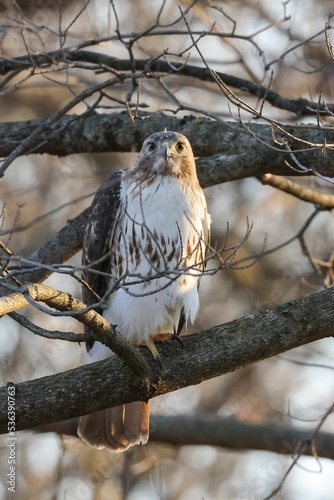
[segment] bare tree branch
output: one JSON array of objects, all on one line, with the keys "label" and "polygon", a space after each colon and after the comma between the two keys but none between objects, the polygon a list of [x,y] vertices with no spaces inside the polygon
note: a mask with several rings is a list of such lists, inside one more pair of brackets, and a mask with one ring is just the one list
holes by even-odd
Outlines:
[{"label": "bare tree branch", "polygon": [[193,147],[195,156],[201,156],[197,161],[198,172],[202,188],[220,183],[253,176],[260,176],[266,173],[282,175],[305,175],[305,172],[299,172],[286,164],[293,154],[301,164],[310,169],[309,175],[313,175],[312,169],[325,176],[334,176],[333,165],[333,155],[334,133],[332,128],[302,125],[291,125],[278,128],[263,124],[249,124],[246,128],[243,124],[190,117],[180,118],[159,114],[149,115],[143,113],[143,119],[130,120],[128,113],[112,114],[100,114],[93,113],[83,116],[65,116],[48,126],[43,120],[31,120],[27,122],[10,122],[0,124],[0,156],[8,156],[19,143],[39,130],[41,131],[30,144],[30,153],[47,153],[52,155],[63,156],[75,153],[92,152],[125,152],[138,151],[146,137],[165,128],[179,132],[187,136]]},{"label": "bare tree branch", "polygon": [[[21,282],[31,282],[38,283],[43,281],[55,271],[55,264],[59,264],[67,261],[80,250],[81,250],[84,232],[88,218],[89,208],[87,208],[75,218],[69,220],[63,228],[62,228],[38,249],[29,256],[24,265],[12,267],[11,272],[15,272],[15,278]],[[0,289],[2,295],[9,293],[4,282]]]},{"label": "bare tree branch", "polygon": [[[91,63],[100,65],[104,70],[111,69],[119,72],[126,71],[138,72],[141,71],[145,73],[151,72],[171,74],[190,77],[203,81],[214,81],[211,72],[206,68],[191,65],[182,63],[174,62],[172,67],[167,61],[159,59],[146,59],[122,60],[102,54],[88,51],[78,50],[63,50],[52,52],[45,54],[20,56],[12,59],[2,59],[0,63],[0,74],[5,75],[12,71],[22,70],[34,67],[48,67],[54,64],[67,63],[78,61],[86,63]],[[217,75],[222,82],[230,87],[239,89],[252,95],[260,99],[264,99],[274,107],[292,112],[298,116],[306,116],[313,115],[319,112],[326,115],[334,111],[334,104],[326,104],[311,101],[303,98],[295,99],[289,99],[284,97],[262,85],[248,80],[224,73],[218,72]],[[202,37],[207,33],[201,32]],[[273,61],[268,64],[268,68],[274,61]]]},{"label": "bare tree branch", "polygon": [[[264,422],[258,423],[240,421],[231,417],[225,418],[214,415],[201,414],[197,415],[158,415],[151,415],[150,422],[150,442],[164,443],[178,446],[189,445],[204,445],[221,447],[233,450],[261,450],[290,455],[294,454],[301,444],[304,444],[303,455],[313,456],[315,449],[318,456],[334,460],[334,435],[330,433],[320,432],[313,436],[313,431],[302,430],[292,426]],[[78,418],[74,418],[69,420],[37,427],[36,432],[53,432],[77,437]]]},{"label": "bare tree branch", "polygon": [[265,174],[261,179],[261,183],[269,185],[294,196],[304,201],[319,205],[329,209],[334,208],[334,196],[332,195],[321,193],[311,189],[306,188],[288,179],[283,178],[275,175],[269,174]]},{"label": "bare tree branch", "polygon": [[86,333],[81,333],[67,332],[55,330],[51,331],[40,327],[36,325],[29,320],[24,316],[15,312],[13,312],[8,314],[11,318],[23,327],[29,330],[37,335],[53,340],[63,340],[71,342],[85,342],[91,340],[91,335]]},{"label": "bare tree branch", "polygon": [[[308,443],[300,442],[298,445],[291,464],[290,464],[277,487],[263,500],[269,500],[270,498],[277,497],[277,495],[281,490],[283,486],[286,479],[292,470],[299,461],[301,457],[304,453],[304,449],[306,448]],[[318,456],[314,444],[314,440],[324,423],[328,417],[333,411],[334,405],[332,404],[326,411],[318,422],[309,439],[309,443],[313,449],[313,456],[318,460]]]},{"label": "bare tree branch", "polygon": [[16,292],[0,299],[0,317],[13,312],[32,303],[32,301],[43,302],[48,306],[67,313],[68,315],[72,314],[75,318],[88,326],[92,333],[93,338],[105,344],[123,360],[137,375],[148,376],[149,369],[145,361],[134,347],[123,337],[117,332],[114,326],[109,324],[107,320],[100,315],[93,309],[87,310],[87,307],[80,301],[74,298],[71,294],[56,290],[46,285],[36,284],[27,284],[24,288],[24,292]]},{"label": "bare tree branch", "polygon": [[[237,262],[235,258],[239,245],[224,245],[221,256],[214,243],[210,252],[221,260],[207,272],[213,274],[228,262],[235,269],[247,268],[259,259],[295,241],[305,259],[289,261],[276,262],[268,276],[249,291],[249,284],[261,275],[253,269],[242,285],[253,304],[238,296],[235,303],[239,310],[247,310],[263,300],[263,287],[273,286],[266,301],[293,283],[291,297],[300,294],[295,272],[313,289],[322,281],[325,288],[334,283],[334,257],[330,237],[330,217],[322,208],[332,209],[334,197],[307,189],[281,176],[316,176],[331,183],[334,176],[334,131],[330,124],[334,114],[334,105],[330,79],[333,56],[331,19],[318,19],[319,27],[300,33],[296,27],[303,22],[302,9],[292,9],[290,0],[282,2],[280,17],[261,2],[247,1],[247,14],[241,15],[234,3],[223,8],[200,0],[183,0],[180,12],[175,2],[162,0],[155,5],[143,5],[142,23],[132,23],[123,7],[109,0],[95,12],[97,2],[85,0],[72,4],[60,2],[22,6],[14,2],[4,8],[0,32],[0,90],[6,123],[0,123],[0,177],[18,156],[44,153],[61,157],[82,153],[138,151],[147,135],[165,129],[180,131],[190,139],[197,159],[197,169],[202,188],[252,176],[317,206],[303,223],[298,212],[291,222],[303,226],[294,236],[283,235],[275,248],[264,248],[254,257],[245,256],[255,251],[251,240]],[[62,264],[80,250],[89,208],[70,221],[29,257],[24,245],[18,254],[11,228],[0,245],[0,309],[32,332],[50,339],[85,340],[89,334],[55,331],[45,330],[13,311],[27,303],[51,316],[72,316],[89,325],[94,335],[120,354],[111,359],[48,377],[16,384],[7,383],[15,391],[16,429],[28,429],[43,423],[59,433],[71,416],[72,435],[76,434],[78,415],[135,400],[144,400],[209,379],[318,339],[333,335],[333,288],[272,309],[251,314],[240,319],[185,338],[183,352],[176,343],[159,345],[164,365],[161,371],[146,348],[124,344],[101,316],[69,294],[36,284],[54,272],[70,276],[79,282],[80,266]],[[260,449],[293,455],[290,466],[268,498],[278,493],[302,454],[334,458],[334,436],[321,432],[321,427],[333,409],[332,405],[310,432],[272,424],[251,424],[205,415],[153,417],[151,421],[151,440],[178,445],[203,444],[237,449]],[[15,231],[26,230],[41,217],[37,209],[48,210],[59,196],[56,187],[38,165],[33,170],[40,189],[49,188],[43,204],[34,203],[16,206]],[[18,347],[7,370],[15,380],[25,380],[31,369],[21,371],[20,356],[26,356],[25,366],[35,355]],[[224,216],[237,221],[246,214],[247,196],[240,204],[236,185],[236,199],[222,200]],[[9,387],[0,388],[0,426],[3,432],[9,431]],[[131,475],[131,452],[125,456],[120,488],[125,498],[133,485],[127,476]],[[235,486],[236,495],[256,494],[253,479],[248,484]],[[215,410],[225,402],[206,395],[199,404]],[[60,458],[53,482],[63,486],[63,464]],[[7,198],[16,181],[9,174],[4,183]],[[312,125],[290,125],[299,117],[311,117]],[[269,198],[263,231],[270,225],[272,202]],[[233,241],[240,228],[233,225],[227,239]],[[275,46],[266,43],[271,35],[284,42]],[[27,486],[33,498],[34,482],[27,473]],[[216,197],[213,212],[219,222],[218,209],[221,200]],[[102,485],[109,480],[98,463]],[[220,293],[209,306],[216,312]],[[265,475],[266,491],[274,478]],[[45,119],[26,121],[27,109],[31,116]],[[215,228],[218,244],[225,236]],[[96,493],[100,486],[87,476]],[[6,210],[11,210],[16,200],[10,199]],[[103,42],[111,42],[113,46],[104,51]],[[245,388],[240,380],[232,390]],[[259,397],[253,385],[247,380],[247,386]],[[105,305],[107,295],[95,299]],[[229,74],[214,70],[229,67]],[[73,191],[73,198],[80,189],[78,184]],[[53,362],[48,354],[44,363]],[[222,398],[229,398],[227,388]]]},{"label": "bare tree branch", "polygon": [[[329,433],[319,433],[314,437],[311,431],[300,430],[292,427],[270,423],[260,423],[242,422],[232,418],[223,418],[211,415],[189,416],[185,415],[173,416],[162,416],[158,415],[152,417],[152,427],[151,440],[178,445],[202,444],[240,450],[245,449],[263,450],[290,455],[294,453],[301,443],[306,444],[302,454],[313,456],[314,452],[313,444],[319,456],[334,459],[334,435]],[[314,439],[314,443],[310,441]]]},{"label": "bare tree branch", "polygon": [[[17,384],[16,389],[17,431],[78,416],[105,408],[137,400],[145,401],[152,398],[235,370],[239,368],[319,339],[333,336],[334,309],[329,306],[334,299],[334,289],[328,289],[307,297],[267,310],[248,315],[242,318],[184,338],[184,351],[173,345],[162,344],[159,348],[165,369],[161,372],[152,357],[144,348],[139,348],[150,367],[152,375],[150,379],[138,377],[117,358],[110,359],[55,375]],[[0,389],[0,432],[4,433],[7,429],[7,388]],[[95,383],[103,378],[103,384]]]}]

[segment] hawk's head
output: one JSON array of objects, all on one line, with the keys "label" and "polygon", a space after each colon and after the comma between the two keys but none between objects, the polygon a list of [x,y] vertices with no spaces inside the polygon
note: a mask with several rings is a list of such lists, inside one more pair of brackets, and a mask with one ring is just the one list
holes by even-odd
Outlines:
[{"label": "hawk's head", "polygon": [[163,175],[181,177],[196,176],[196,171],[193,153],[189,142],[186,137],[179,133],[170,131],[165,131],[152,134],[144,142],[138,158],[133,170],[137,173],[141,173],[149,178],[157,175]]}]

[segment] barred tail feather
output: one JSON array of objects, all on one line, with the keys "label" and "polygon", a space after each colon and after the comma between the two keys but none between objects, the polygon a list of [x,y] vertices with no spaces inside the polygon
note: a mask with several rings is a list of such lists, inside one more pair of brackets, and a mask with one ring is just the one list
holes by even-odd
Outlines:
[{"label": "barred tail feather", "polygon": [[144,444],[148,441],[149,433],[149,416],[150,402],[145,403],[141,402],[133,402],[128,404],[100,411],[81,417],[78,428],[78,435],[89,445],[98,449],[107,448],[115,452],[121,452],[136,444]]}]

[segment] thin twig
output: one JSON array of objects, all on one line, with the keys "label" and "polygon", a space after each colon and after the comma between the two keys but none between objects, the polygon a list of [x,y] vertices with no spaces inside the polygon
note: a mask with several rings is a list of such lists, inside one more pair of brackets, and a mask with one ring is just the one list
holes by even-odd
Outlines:
[{"label": "thin twig", "polygon": [[85,342],[91,340],[92,338],[91,334],[68,332],[55,330],[53,331],[47,330],[33,323],[24,316],[15,312],[13,312],[8,314],[10,317],[22,326],[37,335],[48,339],[57,340],[62,340],[70,342]]}]

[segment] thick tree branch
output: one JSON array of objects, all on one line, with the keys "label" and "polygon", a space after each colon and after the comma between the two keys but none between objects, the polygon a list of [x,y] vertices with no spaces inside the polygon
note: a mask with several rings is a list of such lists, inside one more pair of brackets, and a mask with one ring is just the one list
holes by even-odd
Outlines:
[{"label": "thick tree branch", "polygon": [[204,415],[195,417],[185,415],[175,416],[161,416],[151,417],[151,440],[178,445],[205,445],[218,446],[231,449],[240,450],[244,449],[251,450],[261,450],[290,455],[299,451],[301,444],[305,445],[302,454],[313,456],[315,450],[319,456],[334,459],[334,435],[329,433],[319,433],[311,443],[312,431],[299,430],[293,427],[278,425],[271,423],[256,423],[242,422],[232,418],[222,418],[210,415]]},{"label": "thick tree branch", "polygon": [[[330,306],[334,299],[334,288],[271,309],[248,315],[242,318],[184,338],[184,350],[180,350],[177,346],[164,344],[159,347],[163,360],[164,370],[160,372],[157,365],[145,348],[140,348],[153,373],[151,380],[138,377],[117,358],[110,359],[55,375],[17,384],[16,389],[17,431],[78,416],[112,406],[137,400],[145,400],[230,372],[247,365],[319,339],[333,336],[334,309]],[[0,432],[7,432],[7,388],[0,389]]]},{"label": "thick tree branch", "polygon": [[[40,134],[32,140],[26,153],[45,153],[61,156],[77,153],[90,152],[129,152],[140,149],[144,140],[151,134],[165,129],[177,131],[187,136],[193,148],[195,156],[203,157],[197,160],[198,172],[202,188],[225,182],[253,176],[261,176],[266,173],[282,175],[306,175],[294,163],[294,157],[312,174],[315,168],[321,175],[334,176],[334,133],[333,128],[302,125],[279,127],[262,124],[251,124],[246,127],[242,124],[190,117],[180,118],[160,114],[144,115],[145,119],[132,121],[127,113],[111,114],[92,113],[84,116],[64,116],[50,126],[46,126]],[[18,144],[24,141],[43,125],[43,120],[32,120],[25,122],[10,122],[0,124],[0,156],[8,156]],[[294,169],[287,165],[286,160],[293,165]]]}]

